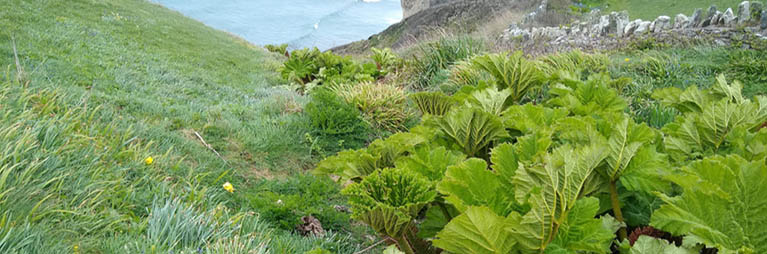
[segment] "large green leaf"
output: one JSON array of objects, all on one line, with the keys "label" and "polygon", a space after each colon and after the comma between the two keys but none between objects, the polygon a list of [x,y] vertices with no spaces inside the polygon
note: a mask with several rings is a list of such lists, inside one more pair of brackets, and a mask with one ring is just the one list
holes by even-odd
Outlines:
[{"label": "large green leaf", "polygon": [[353,217],[366,223],[379,233],[392,237],[400,237],[412,225],[414,219],[422,209],[436,198],[436,193],[433,189],[432,183],[416,173],[398,169],[377,170],[363,178],[361,182],[351,184],[341,192],[348,197],[353,209]]},{"label": "large green leaf", "polygon": [[549,92],[552,98],[545,103],[548,105],[565,108],[575,115],[586,116],[597,115],[620,114],[624,112],[627,106],[626,100],[619,96],[616,90],[609,87],[610,79],[608,75],[592,75],[586,82],[581,81],[571,82],[567,84],[558,83],[553,86]]},{"label": "large green leaf", "polygon": [[443,177],[448,167],[457,164],[465,159],[465,155],[461,154],[460,152],[448,150],[444,147],[440,146],[435,148],[428,146],[423,146],[423,147],[416,149],[414,153],[406,157],[399,158],[395,164],[398,168],[405,169],[419,174],[433,181],[440,181]]},{"label": "large green leaf", "polygon": [[[483,160],[475,158],[471,158],[457,165],[449,167],[443,180],[438,184],[437,189],[441,194],[445,195],[445,200],[456,207],[459,211],[463,212],[472,206],[484,206],[488,207],[498,214],[504,216],[508,215],[513,211],[518,210],[519,206],[515,200],[513,192],[508,192],[508,186],[503,177],[488,169],[487,163]],[[503,173],[512,174],[514,173],[506,171]]]},{"label": "large green leaf", "polygon": [[452,98],[440,92],[420,92],[409,95],[409,97],[423,114],[427,114],[441,116],[447,113],[456,103]]},{"label": "large green leaf", "polygon": [[629,118],[625,118],[612,128],[612,132],[607,141],[608,155],[605,160],[606,164],[597,171],[609,182],[615,182],[620,181],[627,190],[634,191],[643,191],[647,192],[656,191],[664,191],[670,188],[670,184],[662,179],[665,171],[669,166],[666,157],[662,154],[657,152],[655,146],[656,135],[654,130],[644,124],[638,124]]},{"label": "large green leaf", "polygon": [[565,145],[556,149],[547,157],[543,166],[521,167],[517,170],[514,182],[517,188],[516,193],[517,200],[524,200],[529,198],[531,209],[528,213],[524,215],[519,227],[512,229],[520,245],[527,249],[543,251],[554,238],[556,234],[556,229],[567,222],[567,215],[575,205],[595,169],[606,156],[604,149],[596,145],[576,148]]},{"label": "large green leaf", "polygon": [[380,156],[375,156],[371,154],[365,149],[358,150],[348,150],[339,152],[337,155],[329,157],[319,162],[316,168],[312,172],[317,175],[331,175],[331,174],[339,176],[341,181],[354,179],[358,179],[371,173],[379,168],[378,163]]},{"label": "large green leaf", "polygon": [[678,247],[672,244],[665,240],[651,237],[650,236],[642,235],[637,240],[631,248],[627,254],[696,254],[700,253],[700,250],[696,250],[684,247]]},{"label": "large green leaf", "polygon": [[734,153],[749,158],[764,157],[763,146],[757,142],[753,142],[754,132],[761,128],[767,120],[767,98],[759,96],[753,101],[743,98],[740,92],[743,86],[736,82],[729,85],[721,75],[712,89],[700,90],[694,86],[684,91],[676,89],[667,89],[656,92],[655,97],[660,99],[664,105],[674,107],[681,111],[685,114],[663,128],[665,134],[664,145],[666,153],[678,163],[682,164],[689,160],[693,160],[716,154],[724,155]]},{"label": "large green leaf", "polygon": [[599,202],[597,198],[590,197],[579,199],[567,215],[567,219],[560,225],[556,236],[546,249],[546,253],[605,253],[609,252],[610,246],[620,225],[617,221],[608,215],[605,216],[600,219],[595,218],[599,209]]},{"label": "large green leaf", "polygon": [[480,70],[485,71],[495,78],[496,83],[499,90],[508,89],[510,93],[508,104],[517,103],[532,89],[534,89],[542,85],[545,79],[545,75],[540,69],[537,62],[526,60],[520,51],[510,55],[506,53],[484,55],[473,58],[471,62],[473,67]]},{"label": "large green leaf", "polygon": [[742,250],[750,250],[754,253],[767,253],[767,217],[767,168],[763,161],[750,162],[736,155],[726,157],[716,156],[697,161],[684,168],[682,174],[667,177],[683,189],[684,193],[678,197],[660,196],[666,203],[652,215],[651,226],[679,235],[686,235],[685,241],[699,242],[711,247],[715,247],[724,253]]},{"label": "large green leaf", "polygon": [[448,223],[442,231],[438,233],[437,239],[433,241],[434,245],[450,253],[473,254],[506,254],[511,253],[515,246],[515,242],[507,228],[515,226],[516,222],[514,218],[519,217],[512,217],[506,218],[498,215],[490,209],[486,207],[468,207],[465,212]]},{"label": "large green leaf", "polygon": [[494,115],[478,109],[464,107],[450,112],[443,118],[438,121],[439,128],[457,145],[462,149],[465,154],[471,157],[478,156],[482,156],[479,152],[486,149],[494,141],[500,138],[508,136],[498,117]]},{"label": "large green leaf", "polygon": [[503,113],[503,120],[505,127],[517,130],[523,134],[530,134],[534,132],[541,131],[541,129],[552,129],[557,122],[566,117],[569,113],[566,109],[560,108],[549,108],[538,105],[529,104],[512,106]]},{"label": "large green leaf", "polygon": [[493,87],[489,87],[484,89],[473,91],[466,99],[466,105],[470,107],[475,107],[480,109],[483,111],[499,116],[509,106],[505,103],[511,94],[510,90],[508,89],[499,90]]}]

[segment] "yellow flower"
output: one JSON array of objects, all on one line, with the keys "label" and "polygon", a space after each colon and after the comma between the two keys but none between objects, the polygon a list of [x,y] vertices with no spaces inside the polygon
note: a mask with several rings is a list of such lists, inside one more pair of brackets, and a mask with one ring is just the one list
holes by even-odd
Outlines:
[{"label": "yellow flower", "polygon": [[227,191],[231,193],[235,192],[234,191],[234,188],[232,184],[228,182],[226,182],[223,184],[223,188]]},{"label": "yellow flower", "polygon": [[154,161],[152,157],[150,156],[151,157],[147,157],[144,161],[146,165],[150,165],[153,164],[153,160]]},{"label": "yellow flower", "polygon": [[631,60],[629,58],[625,58],[624,60],[625,62],[629,62]]},{"label": "yellow flower", "polygon": [[78,246],[77,244],[73,246],[73,249],[74,253],[79,253],[79,244]]}]

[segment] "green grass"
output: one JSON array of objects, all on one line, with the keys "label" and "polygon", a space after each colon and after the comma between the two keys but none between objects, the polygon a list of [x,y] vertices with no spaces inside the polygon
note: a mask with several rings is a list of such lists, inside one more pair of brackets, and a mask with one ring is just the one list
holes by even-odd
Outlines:
[{"label": "green grass", "polygon": [[[348,225],[348,216],[331,208],[346,201],[327,197],[339,196],[337,188],[324,189],[322,198],[263,187],[276,185],[286,189],[322,185],[325,180],[301,175],[313,162],[310,146],[304,142],[311,121],[299,110],[309,99],[279,87],[283,83],[275,69],[281,64],[281,56],[264,51],[226,33],[212,29],[179,14],[143,0],[7,0],[0,11],[0,65],[4,67],[0,80],[0,213],[3,217],[0,232],[23,232],[30,237],[0,239],[0,246],[13,246],[22,253],[133,253],[139,250],[158,253],[166,249],[184,249],[157,245],[165,239],[181,239],[185,248],[208,247],[211,253],[231,253],[243,246],[268,244],[272,253],[289,253],[320,247],[340,253],[354,252],[361,244],[360,240],[348,236],[355,227]],[[292,235],[280,224],[296,217],[320,212],[332,221],[325,229],[338,232],[329,238],[310,239]],[[156,228],[153,212],[181,211],[184,217],[208,221],[203,232],[192,232],[193,226],[179,224],[175,233]],[[273,214],[276,209],[282,217],[262,217],[270,232],[267,237],[237,230],[255,222],[241,219],[250,214]],[[281,205],[270,198],[290,197],[291,209],[278,209]],[[220,186],[227,181],[235,184],[235,193],[225,192]],[[178,200],[177,208],[161,209],[169,200]],[[154,157],[154,165],[145,165],[144,158]],[[206,147],[196,133],[212,146]]]},{"label": "green grass", "polygon": [[710,0],[706,1],[696,0],[676,0],[672,1],[666,0],[601,0],[589,2],[599,2],[608,7],[604,10],[607,12],[628,10],[630,19],[640,19],[652,21],[659,16],[663,15],[673,17],[680,13],[691,16],[696,8],[702,8],[704,11],[704,16],[709,6],[716,5],[720,11],[724,12],[728,8],[733,8],[733,12],[737,12],[737,5],[743,1],[737,0]]}]

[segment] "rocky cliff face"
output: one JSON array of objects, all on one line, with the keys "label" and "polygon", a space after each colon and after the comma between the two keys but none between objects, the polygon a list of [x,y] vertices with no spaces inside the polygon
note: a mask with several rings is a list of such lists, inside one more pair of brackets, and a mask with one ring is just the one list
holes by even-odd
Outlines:
[{"label": "rocky cliff face", "polygon": [[405,18],[400,22],[391,26],[381,33],[372,36],[367,40],[345,45],[332,49],[333,53],[350,54],[364,52],[371,47],[382,47],[403,48],[414,42],[433,37],[435,33],[444,34],[468,34],[476,31],[497,18],[513,10],[523,12],[534,9],[543,0],[402,0]]},{"label": "rocky cliff face", "polygon": [[439,5],[446,4],[451,2],[460,1],[458,0],[401,0],[401,3],[403,11],[403,18],[409,17],[416,13]]}]

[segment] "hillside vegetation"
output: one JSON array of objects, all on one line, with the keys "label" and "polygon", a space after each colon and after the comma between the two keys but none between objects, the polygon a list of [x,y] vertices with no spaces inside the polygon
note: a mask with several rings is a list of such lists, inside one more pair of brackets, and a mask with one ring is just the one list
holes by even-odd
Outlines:
[{"label": "hillside vegetation", "polygon": [[[291,236],[290,232],[304,214],[318,213],[328,229],[349,228],[348,218],[332,209],[332,204],[342,204],[337,190],[330,182],[300,175],[312,163],[310,146],[305,139],[311,121],[299,111],[307,100],[295,92],[275,86],[285,83],[276,72],[281,60],[269,53],[230,35],[143,0],[96,1],[92,0],[8,0],[0,11],[0,59],[4,70],[0,85],[0,238],[15,237],[0,244],[1,253],[60,253],[73,251],[80,253],[164,253],[168,250],[196,250],[207,243],[224,253],[237,253],[230,248],[257,247],[271,241],[270,249],[276,253],[304,252],[319,246],[338,252],[353,252],[355,242],[340,235],[314,239]],[[226,181],[234,185],[234,193],[229,193],[221,187]]]},{"label": "hillside vegetation", "polygon": [[673,46],[650,39],[638,39],[615,51],[586,53],[577,50],[532,58],[520,51],[498,52],[494,43],[468,36],[452,36],[420,43],[400,52],[377,47],[353,58],[315,49],[287,50],[287,45],[267,45],[265,50],[143,0],[9,0],[0,13],[0,54],[5,71],[0,78],[0,253],[393,253],[766,253],[767,164],[767,52],[699,42]]},{"label": "hillside vegetation", "polygon": [[603,9],[607,12],[629,10],[631,20],[638,19],[653,20],[659,16],[664,16],[674,17],[680,13],[691,16],[695,8],[701,8],[705,10],[711,5],[716,5],[720,11],[724,12],[727,8],[731,8],[736,12],[738,5],[743,1],[739,0],[710,0],[706,1],[694,0],[678,0],[674,1],[658,0],[583,0],[583,2],[593,7],[607,7]]}]

